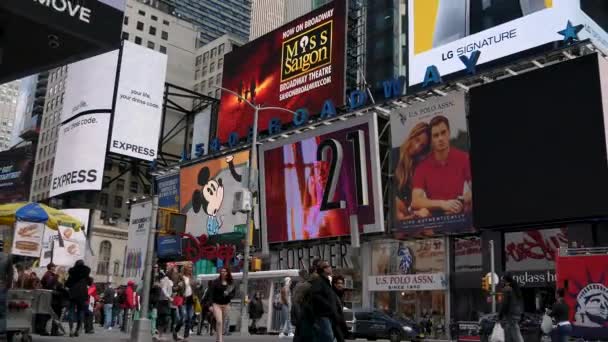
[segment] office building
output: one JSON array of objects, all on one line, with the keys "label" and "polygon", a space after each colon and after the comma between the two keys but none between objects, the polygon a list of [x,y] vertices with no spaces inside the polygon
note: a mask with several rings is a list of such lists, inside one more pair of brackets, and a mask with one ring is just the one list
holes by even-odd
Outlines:
[{"label": "office building", "polygon": [[245,44],[247,41],[238,36],[230,34],[226,34],[199,48],[196,53],[194,79],[194,83],[193,90],[207,96],[220,100],[220,90],[214,87],[222,85],[222,75],[224,63],[224,55]]},{"label": "office building", "polygon": [[199,40],[199,46],[204,45],[214,40],[227,33],[246,39],[249,37],[250,31],[251,9],[251,0],[157,0],[149,2],[158,8],[180,18],[191,22],[197,25],[200,31]]},{"label": "office building", "polygon": [[333,0],[252,0],[251,21],[251,26],[249,40],[253,40],[289,22],[294,20]]},{"label": "office building", "polygon": [[8,150],[11,146],[11,139],[15,125],[15,118],[19,88],[19,81],[14,81],[0,85],[0,151]]}]

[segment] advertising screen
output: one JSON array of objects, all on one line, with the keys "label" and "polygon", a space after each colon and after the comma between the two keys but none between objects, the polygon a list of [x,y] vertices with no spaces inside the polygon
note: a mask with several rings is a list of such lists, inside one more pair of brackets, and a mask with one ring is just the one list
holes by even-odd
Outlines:
[{"label": "advertising screen", "polygon": [[350,235],[350,215],[356,215],[362,233],[383,232],[382,198],[380,191],[380,168],[378,148],[376,118],[371,115],[317,129],[274,142],[262,145],[260,155],[261,200],[262,226],[267,233],[268,243],[305,240]]},{"label": "advertising screen", "polygon": [[151,227],[152,202],[145,202],[132,205],[130,213],[130,220],[128,230],[128,235],[127,248],[125,258],[125,277],[139,279],[143,274],[148,245],[148,239]]},{"label": "advertising screen", "polygon": [[179,205],[180,183],[179,174],[169,175],[170,176],[160,177],[156,178],[156,192],[159,198],[159,206],[162,208],[169,208],[178,209]]},{"label": "advertising screen", "polygon": [[608,188],[608,173],[606,129],[608,121],[608,112],[603,104],[608,93],[608,62],[594,54],[554,65],[535,71],[471,89],[469,104],[469,121],[471,148],[471,167],[475,184],[473,188],[474,222],[476,228],[502,227],[526,224],[547,225],[605,216],[608,211],[608,203],[605,199]]},{"label": "advertising screen", "polygon": [[194,165],[182,168],[180,172],[180,203],[181,213],[188,215],[186,232],[198,236],[205,234],[210,236],[234,232],[240,227],[245,225],[247,218],[245,214],[232,212],[234,195],[237,191],[243,190],[242,180],[246,175],[246,169],[249,159],[249,151],[242,151],[227,156],[202,162]]},{"label": "advertising screen", "polygon": [[[537,48],[548,50],[554,48],[556,42],[562,42],[565,37],[558,32],[565,30],[569,19],[573,26],[584,25],[578,34],[579,39],[590,38],[602,45],[606,45],[605,19],[593,13],[606,13],[605,3],[594,0],[575,1],[571,0],[454,0],[409,0],[408,5],[409,31],[409,85],[413,86],[423,83],[428,66],[435,66],[442,76],[455,74],[465,75],[468,64],[480,65],[504,58],[514,54]],[[477,61],[473,51],[481,52]]]},{"label": "advertising screen", "polygon": [[[267,34],[233,51],[225,56],[222,86],[237,93],[255,103],[286,108],[294,111],[300,108],[306,108],[312,116],[319,114],[326,100],[332,100],[335,106],[341,106],[344,102],[345,68],[346,0],[336,0]],[[237,132],[242,138],[247,135],[253,122],[253,109],[228,92],[223,92],[219,112],[217,137],[224,142],[231,132]],[[283,123],[292,122],[293,115],[286,112],[268,110],[260,112],[259,131],[267,130],[270,119],[279,118]]]},{"label": "advertising screen", "polygon": [[124,40],[119,80],[117,89],[116,102],[111,135],[110,152],[144,160],[151,161],[156,159],[160,133],[162,116],[162,111],[167,63],[167,55]]},{"label": "advertising screen", "polygon": [[33,155],[29,146],[0,152],[0,203],[4,203],[24,201],[28,201],[34,163],[33,159]]},{"label": "advertising screen", "polygon": [[469,158],[468,134],[464,93],[457,93],[428,100],[399,110],[391,116],[393,191],[392,205],[393,219],[393,231],[398,234],[409,235],[464,232],[472,229],[472,181]]}]

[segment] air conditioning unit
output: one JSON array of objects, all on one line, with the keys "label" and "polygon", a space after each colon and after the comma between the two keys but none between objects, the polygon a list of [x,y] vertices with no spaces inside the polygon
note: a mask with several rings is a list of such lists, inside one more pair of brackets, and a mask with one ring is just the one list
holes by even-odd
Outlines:
[{"label": "air conditioning unit", "polygon": [[252,193],[247,190],[241,190],[236,192],[234,196],[233,207],[233,213],[240,212],[248,212],[252,210]]}]

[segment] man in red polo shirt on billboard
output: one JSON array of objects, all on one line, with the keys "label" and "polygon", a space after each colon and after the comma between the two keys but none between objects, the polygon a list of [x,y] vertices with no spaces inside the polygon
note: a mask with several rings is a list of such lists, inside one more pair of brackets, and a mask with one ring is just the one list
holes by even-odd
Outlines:
[{"label": "man in red polo shirt on billboard", "polygon": [[412,206],[415,210],[426,208],[434,215],[460,214],[471,210],[471,174],[468,153],[462,151],[450,146],[450,124],[446,117],[439,115],[430,120],[431,140],[431,152],[416,168],[413,179]]}]

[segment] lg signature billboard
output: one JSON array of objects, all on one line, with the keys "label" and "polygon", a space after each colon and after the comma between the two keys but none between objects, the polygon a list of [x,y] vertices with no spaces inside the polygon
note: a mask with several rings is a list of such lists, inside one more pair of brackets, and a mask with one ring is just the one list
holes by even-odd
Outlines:
[{"label": "lg signature billboard", "polygon": [[552,49],[560,42],[564,41],[564,33],[569,20],[578,33],[578,38],[582,40],[590,38],[605,48],[607,39],[606,30],[607,23],[605,2],[596,0],[489,0],[485,1],[467,0],[408,0],[409,37],[409,86],[422,84],[429,66],[435,66],[442,76],[466,74],[469,66],[483,65],[518,53],[537,48],[544,50]]},{"label": "lg signature billboard", "polygon": [[384,231],[383,223],[382,200],[380,189],[380,167],[377,136],[377,127],[375,115],[352,119],[343,123],[331,125],[274,142],[262,145],[260,155],[261,200],[262,226],[267,233],[268,243],[315,239],[348,235],[350,231],[350,215],[357,215],[361,231],[365,233]]},{"label": "lg signature billboard", "polygon": [[[336,0],[267,34],[239,48],[225,56],[222,86],[237,93],[255,103],[286,108],[294,111],[300,108],[307,108],[311,116],[320,113],[325,101],[332,100],[335,106],[340,106],[344,103],[345,65],[346,0]],[[231,132],[236,132],[241,138],[247,135],[253,120],[253,109],[232,94],[224,92],[220,104],[217,137],[224,142]],[[292,114],[285,112],[268,110],[260,112],[259,131],[267,130],[270,119],[277,118],[284,122],[291,122]]]}]

